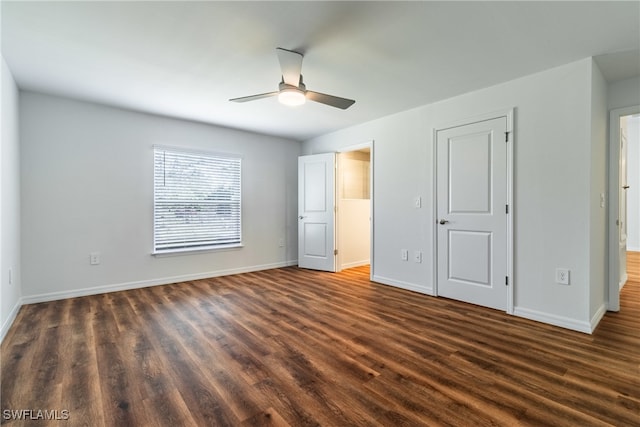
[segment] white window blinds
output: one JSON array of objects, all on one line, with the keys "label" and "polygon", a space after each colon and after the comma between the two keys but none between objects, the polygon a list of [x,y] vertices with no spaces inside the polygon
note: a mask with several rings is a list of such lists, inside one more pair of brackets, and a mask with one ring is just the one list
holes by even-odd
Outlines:
[{"label": "white window blinds", "polygon": [[241,158],[162,147],[154,147],[154,253],[214,248],[222,246],[239,245],[241,241]]}]

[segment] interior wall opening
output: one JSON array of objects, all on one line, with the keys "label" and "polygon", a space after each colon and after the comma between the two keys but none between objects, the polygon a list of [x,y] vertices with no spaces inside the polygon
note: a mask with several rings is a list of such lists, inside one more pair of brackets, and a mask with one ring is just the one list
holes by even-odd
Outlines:
[{"label": "interior wall opening", "polygon": [[371,147],[360,149],[338,153],[337,206],[337,241],[338,245],[337,266],[337,271],[371,264],[371,197],[372,193],[371,182]]},{"label": "interior wall opening", "polygon": [[620,248],[621,252],[620,273],[622,287],[629,280],[640,281],[640,274],[637,270],[637,265],[640,258],[640,113],[620,117],[620,132],[622,140],[620,158],[620,181],[621,185],[620,200]]},{"label": "interior wall opening", "polygon": [[[638,266],[640,262],[640,105],[610,110],[609,163],[609,213],[608,217],[609,255],[608,311],[620,311],[620,291],[628,280],[640,281],[640,272]],[[633,278],[628,275],[629,271],[633,273]]]}]

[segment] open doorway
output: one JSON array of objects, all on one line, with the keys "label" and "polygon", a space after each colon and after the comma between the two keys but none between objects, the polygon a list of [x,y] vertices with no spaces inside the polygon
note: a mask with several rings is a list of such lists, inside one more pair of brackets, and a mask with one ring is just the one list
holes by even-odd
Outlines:
[{"label": "open doorway", "polygon": [[372,252],[372,143],[348,148],[338,153],[336,204],[337,208],[336,225],[337,257],[336,271],[371,264]]},{"label": "open doorway", "polygon": [[349,268],[370,265],[370,278],[374,275],[373,262],[373,160],[374,156],[373,142],[349,147],[337,153],[333,152],[300,156],[298,162],[298,267],[323,271],[336,272]]},{"label": "open doorway", "polygon": [[620,311],[619,296],[620,290],[628,280],[627,263],[628,254],[634,260],[640,251],[640,106],[612,110],[610,114],[610,146],[609,195],[610,199],[609,212],[609,298],[608,311]]},{"label": "open doorway", "polygon": [[626,171],[625,184],[623,187],[626,197],[626,256],[625,269],[627,281],[640,281],[637,270],[631,267],[637,264],[637,261],[640,257],[640,114],[633,114],[635,115],[626,116],[621,119],[621,127],[626,127]]}]

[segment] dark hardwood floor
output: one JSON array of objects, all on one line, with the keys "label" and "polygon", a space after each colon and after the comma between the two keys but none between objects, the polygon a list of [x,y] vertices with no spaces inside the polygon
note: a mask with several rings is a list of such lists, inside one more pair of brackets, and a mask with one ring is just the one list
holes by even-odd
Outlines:
[{"label": "dark hardwood floor", "polygon": [[[287,268],[23,306],[1,347],[1,408],[5,425],[108,426],[297,426],[424,425],[487,426],[491,425],[570,426],[640,426],[640,282],[631,282],[623,288],[620,313],[607,313],[593,336],[574,332],[459,302],[435,298],[368,282],[368,268],[357,268],[334,274]],[[7,420],[8,410],[24,410],[32,417],[45,410],[68,415],[68,420]]]}]

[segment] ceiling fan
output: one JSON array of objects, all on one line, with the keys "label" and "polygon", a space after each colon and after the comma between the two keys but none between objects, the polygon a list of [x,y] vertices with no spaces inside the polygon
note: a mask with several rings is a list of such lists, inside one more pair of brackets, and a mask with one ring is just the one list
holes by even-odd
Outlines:
[{"label": "ceiling fan", "polygon": [[282,73],[282,79],[279,85],[279,90],[272,92],[243,97],[230,99],[230,101],[237,102],[246,102],[274,96],[278,96],[279,101],[284,104],[292,106],[304,104],[307,99],[341,109],[347,109],[356,101],[348,99],[307,90],[301,74],[301,69],[303,56],[301,53],[281,48],[276,49]]}]

